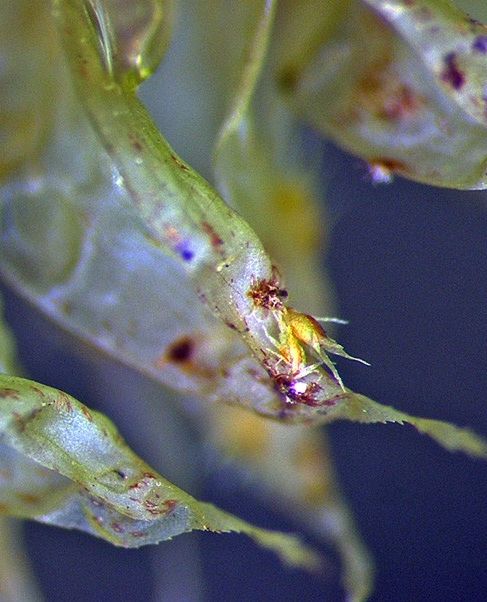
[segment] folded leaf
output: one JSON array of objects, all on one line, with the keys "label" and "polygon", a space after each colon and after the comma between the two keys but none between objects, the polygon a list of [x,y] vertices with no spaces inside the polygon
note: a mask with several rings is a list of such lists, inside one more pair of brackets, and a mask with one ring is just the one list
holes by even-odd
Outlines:
[{"label": "folded leaf", "polygon": [[102,414],[92,411],[65,393],[25,379],[1,375],[0,380],[0,422],[2,467],[0,492],[2,512],[64,527],[81,529],[121,546],[132,547],[155,543],[195,529],[219,532],[241,532],[247,534],[261,545],[278,553],[282,560],[290,565],[311,568],[319,567],[318,557],[295,537],[255,527],[209,504],[197,501],[156,473],[129,449],[111,422]]}]

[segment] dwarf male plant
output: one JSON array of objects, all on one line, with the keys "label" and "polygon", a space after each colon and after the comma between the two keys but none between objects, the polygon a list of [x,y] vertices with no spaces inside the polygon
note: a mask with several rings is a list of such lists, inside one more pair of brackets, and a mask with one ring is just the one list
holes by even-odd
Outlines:
[{"label": "dwarf male plant", "polygon": [[[367,162],[373,182],[388,180],[395,174],[438,186],[481,188],[487,186],[484,141],[486,137],[485,76],[487,29],[442,0],[385,0],[206,2],[191,0],[22,0],[3,3],[0,11],[2,58],[6,70],[0,81],[0,224],[0,270],[8,285],[73,334],[160,383],[192,398],[183,405],[206,443],[249,469],[274,504],[285,510],[315,538],[331,542],[341,557],[343,590],[348,600],[365,601],[372,592],[372,562],[337,486],[320,425],[339,419],[367,423],[409,423],[448,449],[487,460],[487,442],[469,430],[439,420],[414,417],[349,390],[336,369],[334,355],[366,363],[367,347],[347,351],[331,337],[332,293],[318,265],[322,241],[319,161],[310,155],[302,125],[306,122]],[[9,328],[2,325],[0,393],[0,510],[2,514],[85,531],[124,548],[155,544],[191,530],[244,533],[294,567],[327,572],[322,557],[297,537],[257,527],[195,498],[167,480],[132,452],[110,420],[60,390],[21,377]],[[161,64],[167,70],[165,86],[201,87],[186,99],[196,120],[185,128],[180,116],[188,109],[161,104],[168,124],[161,133],[138,97],[138,88]],[[14,539],[4,518],[0,590],[8,600],[35,599],[34,587],[14,554]],[[166,49],[178,48],[172,63],[167,63]]]}]

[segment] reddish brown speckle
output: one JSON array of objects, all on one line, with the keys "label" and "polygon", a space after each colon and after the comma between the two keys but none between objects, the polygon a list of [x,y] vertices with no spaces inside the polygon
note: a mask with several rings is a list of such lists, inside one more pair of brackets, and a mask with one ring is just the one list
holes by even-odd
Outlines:
[{"label": "reddish brown speckle", "polygon": [[272,310],[282,310],[284,306],[282,300],[288,298],[288,293],[286,289],[280,287],[276,279],[273,278],[272,280],[268,281],[264,279],[258,281],[253,284],[247,294],[253,300],[255,308],[262,308]]},{"label": "reddish brown speckle", "polygon": [[169,499],[171,500],[166,500],[163,505],[168,513],[173,511],[179,504],[179,501],[175,499]]},{"label": "reddish brown speckle", "polygon": [[114,531],[121,534],[122,533],[126,532],[125,531],[117,522],[113,522],[111,525]]},{"label": "reddish brown speckle", "polygon": [[326,402],[318,399],[318,396],[322,390],[321,386],[315,382],[307,383],[306,388],[303,392],[297,391],[296,386],[299,381],[294,378],[292,374],[275,374],[273,377],[276,389],[283,397],[285,403],[293,402],[291,403],[302,404],[313,407],[333,405],[335,403],[328,400]]},{"label": "reddish brown speckle", "polygon": [[155,515],[159,515],[168,514],[174,510],[179,504],[178,500],[167,500],[161,504],[158,502],[154,502],[150,500],[145,500],[144,505],[148,513]]},{"label": "reddish brown speckle", "polygon": [[69,396],[65,393],[61,391],[60,391],[56,400],[56,407],[59,409],[65,409],[70,412],[71,410],[72,412],[72,405]]},{"label": "reddish brown speckle", "polygon": [[409,83],[401,81],[393,57],[386,53],[382,57],[366,65],[351,92],[351,101],[346,111],[340,114],[334,120],[342,125],[346,125],[371,116],[377,119],[394,124],[412,120],[426,102]]},{"label": "reddish brown speckle", "polygon": [[214,367],[205,363],[205,357],[201,357],[197,352],[199,346],[199,341],[189,336],[185,336],[178,339],[168,346],[164,352],[153,361],[154,368],[161,370],[166,368],[168,364],[175,366],[182,372],[206,379],[214,379],[216,374]]},{"label": "reddish brown speckle", "polygon": [[83,413],[89,421],[89,422],[93,422],[93,417],[87,408],[83,405],[81,408]]},{"label": "reddish brown speckle", "polygon": [[35,386],[31,386],[30,389],[37,395],[43,398],[45,398],[45,395],[43,391],[39,388]]},{"label": "reddish brown speckle", "polygon": [[182,363],[186,362],[190,360],[194,350],[194,343],[192,339],[188,337],[184,337],[174,342],[168,349],[167,354],[167,361],[174,363]]},{"label": "reddish brown speckle", "polygon": [[135,531],[131,533],[131,535],[132,537],[139,538],[144,536],[144,533],[140,531]]},{"label": "reddish brown speckle", "polygon": [[[142,474],[142,476],[140,480],[129,486],[129,489],[136,490],[148,485],[148,480],[156,480],[157,478],[154,474],[147,472]],[[138,499],[134,498],[129,498],[133,501],[139,501]]]},{"label": "reddish brown speckle", "polygon": [[183,163],[177,156],[173,155],[171,155],[171,157],[174,162],[178,167],[184,171],[189,171],[189,170],[188,166]]},{"label": "reddish brown speckle", "polygon": [[13,412],[12,414],[15,420],[19,426],[22,431],[25,427],[25,424],[23,416],[19,413],[17,412]]},{"label": "reddish brown speckle", "polygon": [[149,472],[145,472],[144,474],[143,472],[143,477],[146,478],[153,480],[155,480],[158,478],[154,474]]},{"label": "reddish brown speckle", "polygon": [[213,248],[219,251],[221,246],[223,245],[223,241],[220,236],[219,236],[209,222],[203,221],[201,224],[203,230],[210,238],[210,242]]},{"label": "reddish brown speckle", "polygon": [[151,514],[155,516],[159,516],[162,514],[166,514],[169,512],[163,506],[159,507],[157,504],[151,503],[150,504],[148,500],[144,503],[145,508],[149,514]]},{"label": "reddish brown speckle", "polygon": [[90,72],[88,68],[88,62],[86,59],[82,58],[80,60],[80,73],[83,79],[89,81],[90,77]]},{"label": "reddish brown speckle", "polygon": [[143,150],[143,146],[141,142],[140,142],[136,133],[131,132],[130,131],[129,136],[130,143],[134,149],[138,152],[140,152]]},{"label": "reddish brown speckle", "polygon": [[20,500],[28,504],[35,504],[39,503],[40,499],[39,496],[27,493],[19,493],[17,496]]},{"label": "reddish brown speckle", "polygon": [[404,84],[400,84],[390,97],[385,98],[383,105],[379,108],[378,115],[383,119],[391,121],[402,121],[408,118],[420,108],[422,103],[413,90]]},{"label": "reddish brown speckle", "polygon": [[20,399],[19,392],[18,390],[11,388],[4,388],[0,389],[0,398],[5,399],[14,399],[16,400]]}]

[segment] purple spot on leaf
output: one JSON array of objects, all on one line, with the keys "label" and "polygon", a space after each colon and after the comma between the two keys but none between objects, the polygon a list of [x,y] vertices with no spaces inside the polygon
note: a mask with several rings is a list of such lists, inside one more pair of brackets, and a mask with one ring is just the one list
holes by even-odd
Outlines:
[{"label": "purple spot on leaf", "polygon": [[183,242],[183,243],[178,244],[175,249],[177,253],[179,253],[183,260],[186,261],[191,261],[194,257],[194,252],[190,249],[188,248],[187,244]]},{"label": "purple spot on leaf", "polygon": [[472,50],[482,53],[487,53],[487,35],[479,35],[474,41],[472,44]]},{"label": "purple spot on leaf", "polygon": [[465,82],[465,76],[463,72],[461,72],[456,63],[456,56],[454,52],[451,52],[444,57],[445,69],[441,75],[441,79],[445,82],[451,85],[455,90],[459,90],[463,86]]}]

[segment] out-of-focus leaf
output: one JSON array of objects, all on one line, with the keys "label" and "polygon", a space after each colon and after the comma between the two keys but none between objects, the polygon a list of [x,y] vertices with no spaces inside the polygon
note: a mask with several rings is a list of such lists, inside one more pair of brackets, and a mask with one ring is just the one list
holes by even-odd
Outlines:
[{"label": "out-of-focus leaf", "polygon": [[[487,187],[486,168],[487,117],[485,99],[487,47],[487,29],[444,0],[354,0],[342,1],[332,0],[326,10],[318,10],[319,2],[284,3],[274,47],[277,57],[276,76],[286,97],[299,113],[324,133],[352,152],[364,158],[370,164],[372,178],[387,179],[392,172],[426,183],[457,188],[483,188]],[[301,31],[307,31],[309,35],[300,37]]]},{"label": "out-of-focus leaf", "polygon": [[278,553],[284,562],[294,566],[316,568],[319,564],[318,557],[293,536],[263,530],[218,509],[212,505],[199,502],[157,474],[128,448],[113,425],[104,415],[93,411],[61,391],[17,377],[0,376],[0,428],[2,440],[1,507],[2,512],[64,527],[81,529],[121,546],[132,547],[155,543],[194,529],[221,532],[241,532],[250,536],[261,545]]},{"label": "out-of-focus leaf", "polygon": [[42,597],[36,585],[30,570],[29,562],[22,548],[22,537],[20,522],[9,517],[0,516],[0,599],[3,602],[40,602]]},{"label": "out-of-focus leaf", "polygon": [[3,301],[0,297],[0,373],[9,374],[18,374],[20,370],[18,365],[15,341],[12,333],[3,318]]},{"label": "out-of-focus leaf", "polygon": [[[0,58],[0,180],[9,171],[39,151],[42,147],[52,126],[52,115],[51,108],[54,101],[54,73],[53,66],[59,62],[59,48],[54,39],[55,31],[54,24],[48,10],[49,2],[43,0],[33,3],[23,0],[17,2],[2,2],[0,8],[0,37],[1,41]],[[23,36],[19,44],[19,34]]]},{"label": "out-of-focus leaf", "polygon": [[372,589],[373,575],[373,562],[361,539],[352,515],[339,490],[329,450],[322,430],[309,428],[303,425],[287,425],[270,421],[237,407],[216,405],[208,408],[204,417],[204,432],[213,447],[223,452],[225,458],[229,458],[243,465],[247,480],[251,475],[255,480],[255,490],[271,500],[276,508],[328,544],[332,543],[339,552],[342,565],[342,583],[350,601],[359,602],[367,599]]},{"label": "out-of-focus leaf", "polygon": [[174,22],[174,14],[177,0],[138,0],[136,4],[128,0],[87,0],[85,5],[91,20],[98,33],[99,49],[107,70],[118,79],[124,78],[126,85],[137,85],[153,72],[162,58],[167,48]]},{"label": "out-of-focus leaf", "polygon": [[[0,516],[0,600],[4,602],[23,602],[27,600],[34,602],[40,601],[41,597],[32,574],[30,564],[22,547],[23,541],[20,522],[10,517]],[[5,480],[16,474],[21,481],[25,478],[25,487],[20,487],[17,492],[19,498],[11,501],[21,504],[30,499],[31,491],[29,480],[29,476],[33,476],[33,484],[38,483],[38,471],[35,475],[31,474],[32,462],[24,462],[20,455],[15,452],[12,453],[19,462],[10,462],[12,455],[0,442],[0,515],[4,512],[4,497],[8,497],[2,488]],[[19,371],[15,342],[12,334],[3,319],[3,304],[0,297],[0,373],[13,374]]]},{"label": "out-of-focus leaf", "polygon": [[[240,74],[239,80],[233,83],[231,94],[225,89],[228,107],[215,141],[214,177],[216,185],[226,202],[241,213],[253,227],[278,268],[283,274],[287,289],[292,292],[292,303],[303,311],[321,314],[332,305],[332,287],[320,265],[327,225],[325,213],[319,200],[323,193],[322,186],[317,182],[320,171],[318,162],[310,157],[305,147],[303,127],[278,95],[272,78],[268,77],[268,57],[267,50],[274,23],[275,3],[262,2],[245,5],[254,17],[254,29],[247,33],[246,53],[234,60],[233,71]],[[215,2],[215,12],[221,11],[221,2]],[[216,62],[210,65],[210,72],[218,67]],[[230,39],[225,41],[231,47]]]}]

